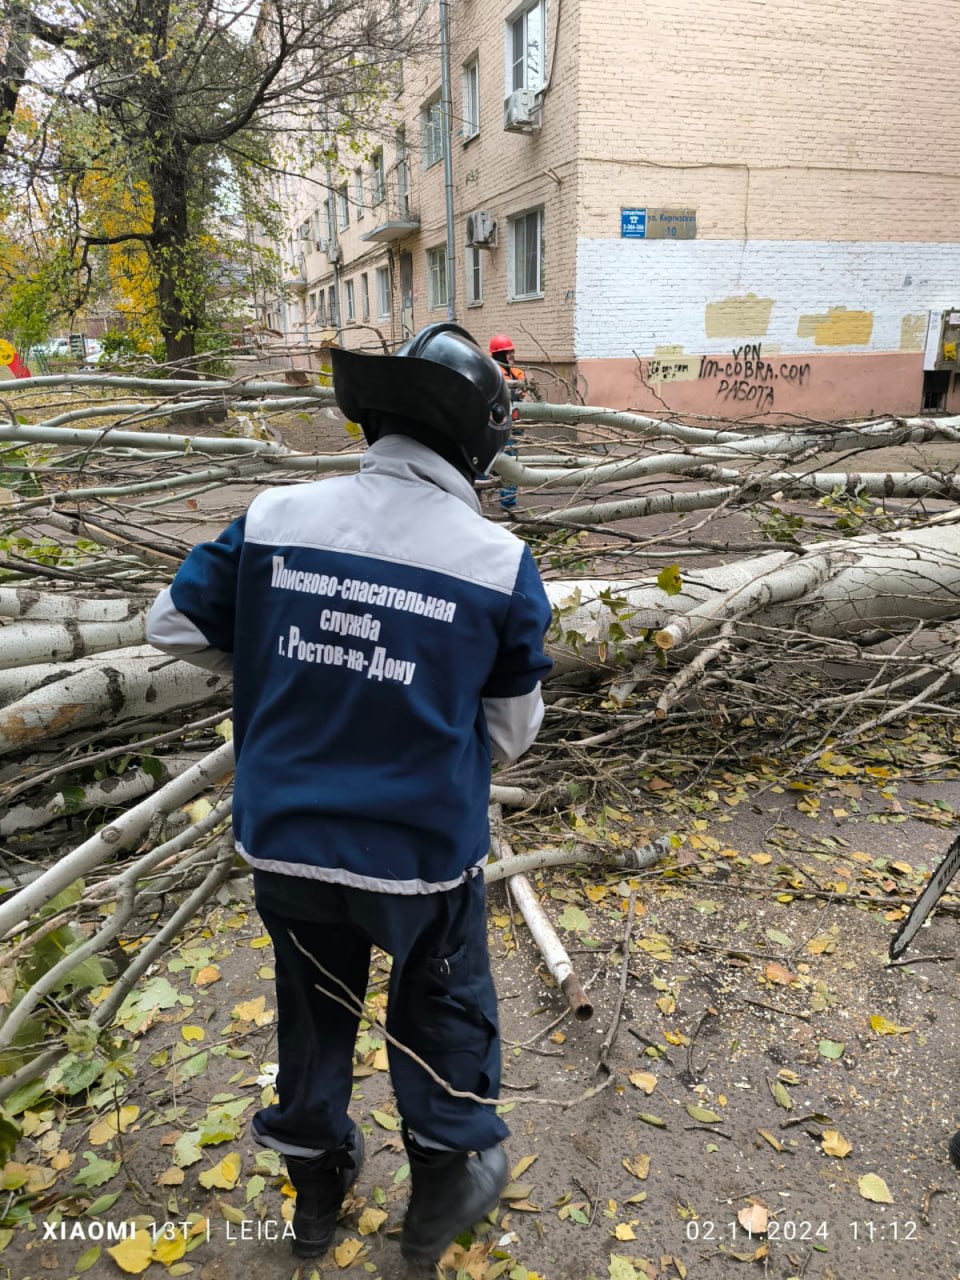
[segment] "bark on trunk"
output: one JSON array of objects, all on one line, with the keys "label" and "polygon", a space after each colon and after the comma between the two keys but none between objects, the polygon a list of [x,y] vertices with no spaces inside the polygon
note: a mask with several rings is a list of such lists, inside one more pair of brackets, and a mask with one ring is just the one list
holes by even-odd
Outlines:
[{"label": "bark on trunk", "polygon": [[157,652],[155,660],[111,654],[101,666],[88,667],[53,685],[37,689],[5,707],[0,713],[0,755],[31,748],[47,739],[57,737],[102,719],[122,720],[165,711],[206,701],[226,685],[226,678],[179,661],[172,661]]}]

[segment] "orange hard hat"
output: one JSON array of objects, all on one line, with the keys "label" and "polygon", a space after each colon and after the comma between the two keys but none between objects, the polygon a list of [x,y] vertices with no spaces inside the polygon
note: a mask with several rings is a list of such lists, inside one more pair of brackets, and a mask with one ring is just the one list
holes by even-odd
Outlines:
[{"label": "orange hard hat", "polygon": [[511,338],[503,333],[492,336],[489,345],[489,350],[491,355],[497,352],[510,350],[514,350],[514,344]]}]

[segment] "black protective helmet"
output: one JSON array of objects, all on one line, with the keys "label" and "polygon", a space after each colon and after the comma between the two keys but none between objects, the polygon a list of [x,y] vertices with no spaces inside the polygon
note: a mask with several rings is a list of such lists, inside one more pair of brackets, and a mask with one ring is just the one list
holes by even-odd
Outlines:
[{"label": "black protective helmet", "polygon": [[511,402],[500,366],[481,350],[467,330],[453,323],[433,323],[422,330],[390,356],[367,355],[336,348],[331,349],[335,396],[339,407],[350,419],[360,424],[370,445],[381,435],[380,416],[399,417],[423,426],[453,444],[472,474],[484,475],[507,443],[511,428]]}]

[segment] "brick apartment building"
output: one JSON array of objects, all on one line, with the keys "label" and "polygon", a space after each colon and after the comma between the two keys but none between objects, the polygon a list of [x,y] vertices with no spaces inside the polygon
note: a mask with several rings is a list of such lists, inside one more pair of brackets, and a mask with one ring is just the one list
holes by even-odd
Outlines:
[{"label": "brick apartment building", "polygon": [[[335,334],[347,346],[392,347],[424,324],[453,315],[482,341],[499,330],[512,334],[520,360],[575,381],[586,403],[672,412],[825,419],[960,408],[960,136],[953,122],[960,53],[950,9],[927,1],[734,0],[729,4],[651,0],[634,7],[603,0],[457,0],[449,6],[451,238],[448,234],[444,120],[439,53],[406,64],[392,108],[400,126],[364,139],[357,161],[293,184],[287,191],[289,289],[262,309],[263,317],[293,340]],[[421,0],[425,34],[438,31],[438,0]],[[567,398],[567,390],[538,374],[550,398]]]}]

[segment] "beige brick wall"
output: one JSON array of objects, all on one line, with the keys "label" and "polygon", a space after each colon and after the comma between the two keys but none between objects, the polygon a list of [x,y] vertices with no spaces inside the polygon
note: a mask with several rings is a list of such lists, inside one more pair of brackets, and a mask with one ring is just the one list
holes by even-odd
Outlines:
[{"label": "beige brick wall", "polygon": [[954,9],[925,0],[879,0],[866,8],[859,0],[728,0],[694,0],[680,7],[671,0],[651,0],[629,9],[617,0],[589,0],[580,65],[579,157],[583,163],[583,236],[619,235],[612,218],[622,204],[684,203],[698,207],[698,235],[723,238],[810,239],[943,241],[956,239],[960,178],[960,135],[954,126],[958,59]]},{"label": "beige brick wall", "polygon": [[[453,111],[453,176],[456,316],[485,345],[493,333],[505,330],[513,336],[520,358],[529,363],[572,362],[578,205],[576,166],[577,124],[576,99],[579,47],[579,5],[573,0],[547,3],[547,62],[553,73],[543,104],[543,129],[527,136],[503,131],[506,20],[515,10],[495,0],[470,0],[452,7],[451,83]],[[413,328],[447,318],[447,307],[430,308],[426,251],[446,243],[444,167],[440,162],[426,169],[421,144],[421,111],[428,99],[441,88],[438,48],[430,56],[404,65],[403,92],[396,113],[406,132],[411,208],[421,219],[420,232],[390,246],[365,244],[359,237],[373,226],[376,210],[367,209],[360,223],[352,206],[350,228],[338,233],[345,258],[340,273],[341,317],[345,317],[345,281],[355,279],[359,319],[359,274],[366,270],[372,291],[375,267],[389,264],[393,279],[393,316],[383,335],[394,344],[401,340],[399,253],[410,252],[413,266]],[[509,217],[542,206],[544,241],[543,298],[515,301],[509,300]],[[465,215],[481,209],[490,213],[498,223],[497,247],[482,250],[483,298],[481,305],[467,305]],[[473,139],[463,139],[463,64],[476,54],[480,78],[480,131]],[[323,254],[313,253],[306,259],[307,295],[333,284],[333,271]],[[379,136],[369,132],[361,142],[365,152],[378,142],[383,146],[389,187],[395,181],[396,133],[392,127]],[[310,187],[292,202],[288,220],[293,227],[324,200],[325,191]],[[379,345],[377,334],[345,324],[343,342],[350,346]],[[434,0],[421,18],[419,38],[436,42],[438,6]],[[341,162],[348,172],[351,198],[355,159],[344,153]],[[324,173],[308,175],[325,183]]]},{"label": "beige brick wall", "polygon": [[[547,0],[547,66],[550,72],[539,132],[524,136],[502,130],[506,25],[517,9],[499,0],[457,0],[452,16],[453,176],[457,318],[483,342],[500,329],[511,333],[524,363],[623,361],[625,371],[668,350],[692,360],[755,340],[769,353],[806,353],[824,358],[915,351],[931,314],[960,306],[960,141],[954,110],[959,67],[953,9],[924,0],[829,0],[645,1],[641,7],[603,0]],[[437,48],[421,60],[407,62],[396,116],[406,128],[412,209],[421,216],[420,232],[388,247],[362,243],[359,235],[372,225],[371,210],[343,234],[343,281],[367,270],[372,291],[376,265],[389,264],[394,279],[393,314],[383,336],[400,342],[399,252],[412,254],[415,328],[446,317],[446,308],[429,308],[426,250],[446,242],[443,164],[423,168],[420,109],[441,84]],[[544,210],[544,297],[509,301],[508,217],[536,206]],[[698,211],[695,242],[626,242],[620,238],[620,209],[681,205]],[[498,247],[483,251],[483,304],[466,306],[464,218],[481,208],[498,220]],[[458,135],[463,113],[462,64],[477,53],[480,67],[480,133],[468,142]],[[309,289],[333,282],[325,258],[308,258]],[[436,42],[437,0],[432,0],[421,19],[421,37]],[[396,156],[394,122],[382,137],[389,183]],[[348,326],[342,340],[353,346],[378,341],[371,332]]]}]

